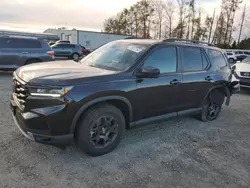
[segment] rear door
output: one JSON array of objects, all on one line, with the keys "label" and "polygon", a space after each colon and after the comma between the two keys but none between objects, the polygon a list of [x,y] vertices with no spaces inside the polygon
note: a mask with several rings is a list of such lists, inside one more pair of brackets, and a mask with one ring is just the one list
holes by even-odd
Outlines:
[{"label": "rear door", "polygon": [[214,72],[210,69],[211,64],[210,63],[208,57],[203,49],[198,47],[194,47],[182,46],[184,47],[180,47],[181,50],[183,79],[182,96],[184,96],[179,99],[182,101],[184,109],[195,108],[199,108],[204,97],[209,90],[213,85],[214,76]]},{"label": "rear door", "polygon": [[64,44],[64,55],[69,56],[71,56],[73,53],[73,51],[76,46],[72,44]]},{"label": "rear door", "polygon": [[4,38],[3,45],[1,51],[2,55],[1,56],[1,67],[4,68],[18,68],[18,67],[23,65],[28,58],[30,57],[30,53],[28,49],[27,51],[27,44],[26,39],[16,38]]}]

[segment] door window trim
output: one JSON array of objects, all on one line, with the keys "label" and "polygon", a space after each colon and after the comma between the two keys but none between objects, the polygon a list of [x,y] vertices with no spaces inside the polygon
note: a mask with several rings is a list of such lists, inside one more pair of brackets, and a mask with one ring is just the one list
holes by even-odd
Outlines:
[{"label": "door window trim", "polygon": [[175,45],[168,45],[162,44],[164,45],[159,45],[152,47],[154,48],[149,49],[149,50],[146,55],[142,58],[138,64],[139,65],[135,67],[132,74],[134,75],[136,71],[144,65],[144,61],[156,50],[162,48],[169,48],[171,47],[176,49],[176,72],[160,73],[160,74],[159,78],[160,77],[168,75],[170,76],[171,75],[176,75],[181,74],[181,69],[180,58],[180,54],[179,56],[180,52],[179,47]]},{"label": "door window trim", "polygon": [[[207,72],[211,66],[211,64],[210,59],[209,59],[207,54],[203,48],[202,47],[190,46],[180,46],[180,57],[181,61],[180,61],[182,66],[181,71],[183,74],[188,73],[200,73]],[[202,70],[186,71],[184,71],[184,63],[183,58],[184,60],[183,53],[183,48],[195,48],[200,50],[201,59],[202,61]],[[204,65],[202,57],[202,53],[206,59],[208,63],[208,64],[205,68]]]}]

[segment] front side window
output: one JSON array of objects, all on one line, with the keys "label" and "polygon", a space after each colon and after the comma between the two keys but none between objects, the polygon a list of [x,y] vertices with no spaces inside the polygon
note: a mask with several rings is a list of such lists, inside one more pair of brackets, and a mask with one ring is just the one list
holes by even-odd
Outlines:
[{"label": "front side window", "polygon": [[147,58],[144,62],[144,66],[151,66],[159,69],[160,71],[160,73],[172,73],[177,71],[177,61],[176,48],[174,47],[163,47],[165,48],[160,48],[153,51]]},{"label": "front side window", "polygon": [[[186,72],[199,71],[203,70],[203,66],[202,53],[200,49],[200,48],[187,47],[183,47],[182,50],[183,67],[183,71]],[[205,58],[204,61],[206,60]]]},{"label": "front side window", "polygon": [[149,46],[145,44],[141,44],[133,43],[129,41],[113,41],[102,46],[97,49],[81,60],[81,63],[88,66],[100,68],[110,70],[122,71],[127,69],[133,65],[138,57],[143,54],[148,47]]},{"label": "front side window", "polygon": [[209,55],[212,62],[212,63],[216,65],[220,68],[227,66],[227,63],[223,55],[220,51],[216,50],[209,49],[208,52]]}]

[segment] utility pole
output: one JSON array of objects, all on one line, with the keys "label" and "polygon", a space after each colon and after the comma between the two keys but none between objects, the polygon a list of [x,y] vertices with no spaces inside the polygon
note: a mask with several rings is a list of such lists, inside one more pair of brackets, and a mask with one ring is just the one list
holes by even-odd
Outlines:
[{"label": "utility pole", "polygon": [[240,28],[240,31],[238,39],[238,45],[239,45],[241,37],[243,27],[245,18],[246,6],[246,4],[245,4],[242,16],[242,20]]},{"label": "utility pole", "polygon": [[209,35],[208,43],[210,43],[210,42],[212,31],[213,26],[215,17],[215,7],[214,9],[213,16],[210,28]]}]

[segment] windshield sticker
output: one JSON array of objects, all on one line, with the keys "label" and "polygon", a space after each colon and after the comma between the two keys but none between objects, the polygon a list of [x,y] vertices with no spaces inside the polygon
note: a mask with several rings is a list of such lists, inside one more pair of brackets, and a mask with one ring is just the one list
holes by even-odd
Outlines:
[{"label": "windshield sticker", "polygon": [[131,46],[130,45],[127,49],[136,53],[139,53],[146,48],[143,47]]}]

